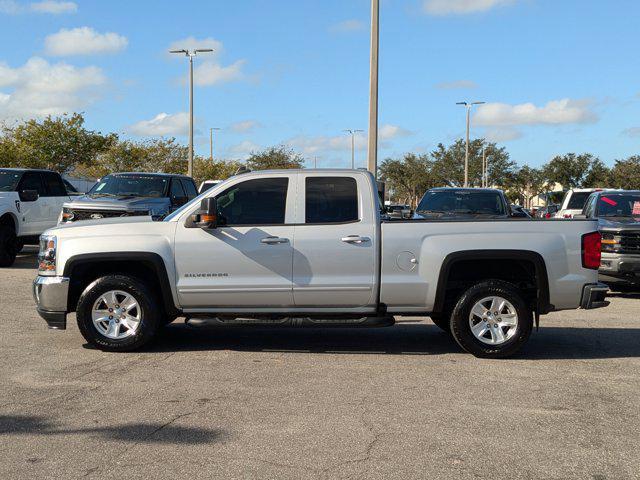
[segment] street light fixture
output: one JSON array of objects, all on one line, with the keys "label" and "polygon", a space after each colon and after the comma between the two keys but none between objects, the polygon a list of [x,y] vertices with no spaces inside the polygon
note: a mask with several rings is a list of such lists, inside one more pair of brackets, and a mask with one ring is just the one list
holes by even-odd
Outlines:
[{"label": "street light fixture", "polygon": [[213,132],[215,131],[219,131],[222,129],[218,127],[212,127],[214,128],[210,128],[210,159],[213,163],[214,156],[213,155]]},{"label": "street light fixture", "polygon": [[456,105],[462,105],[466,107],[466,146],[465,161],[464,184],[464,188],[467,188],[469,184],[468,181],[469,157],[470,127],[470,113],[473,106],[478,105],[484,104],[487,102],[457,102]]},{"label": "street light fixture", "polygon": [[193,103],[193,58],[199,53],[206,53],[213,52],[213,49],[196,49],[192,50],[182,49],[177,50],[172,50],[168,53],[175,54],[183,54],[189,58],[189,145],[188,168],[188,175],[193,176],[194,142],[194,126]]},{"label": "street light fixture", "polygon": [[355,135],[358,133],[364,132],[363,130],[353,129],[347,129],[343,130],[343,131],[350,134],[351,136],[351,168],[355,170]]}]

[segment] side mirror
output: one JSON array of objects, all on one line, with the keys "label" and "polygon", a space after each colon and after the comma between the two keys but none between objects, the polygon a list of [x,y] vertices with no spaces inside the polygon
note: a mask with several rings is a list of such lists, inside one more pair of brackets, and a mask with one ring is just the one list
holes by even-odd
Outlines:
[{"label": "side mirror", "polygon": [[19,192],[19,197],[21,201],[26,202],[33,202],[37,200],[38,200],[39,196],[38,192],[35,190],[23,190]]},{"label": "side mirror", "polygon": [[201,200],[201,207],[199,212],[191,216],[190,220],[194,227],[205,229],[212,229],[217,227],[218,223],[218,217],[217,200],[212,197]]}]

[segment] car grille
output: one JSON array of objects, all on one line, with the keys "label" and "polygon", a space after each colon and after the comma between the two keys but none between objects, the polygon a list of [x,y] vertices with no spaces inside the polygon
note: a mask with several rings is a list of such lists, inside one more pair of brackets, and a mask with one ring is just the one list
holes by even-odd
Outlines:
[{"label": "car grille", "polygon": [[70,221],[93,220],[103,218],[125,217],[138,216],[144,216],[148,215],[148,211],[133,211],[111,210],[91,210],[71,209],[70,211],[73,215],[73,219]]},{"label": "car grille", "polygon": [[620,238],[620,246],[617,252],[624,254],[640,254],[640,232],[636,233],[627,232],[621,231],[623,232],[619,232]]}]

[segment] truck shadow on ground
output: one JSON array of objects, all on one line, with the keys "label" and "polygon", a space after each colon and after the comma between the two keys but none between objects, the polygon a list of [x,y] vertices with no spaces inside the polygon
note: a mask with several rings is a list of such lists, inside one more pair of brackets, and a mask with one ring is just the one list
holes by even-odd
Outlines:
[{"label": "truck shadow on ground", "polygon": [[[400,324],[390,328],[370,329],[345,328],[341,329],[239,327],[192,328],[176,322],[167,328],[149,352],[227,350],[253,352],[285,352],[289,353],[427,355],[439,355],[463,352],[451,336],[432,324],[422,323]],[[523,360],[596,359],[640,357],[640,328],[594,328],[546,327],[542,326],[539,332],[533,332],[528,344],[513,358]]]},{"label": "truck shadow on ground", "polygon": [[214,443],[222,440],[227,436],[223,431],[196,427],[185,427],[171,424],[179,419],[188,415],[184,414],[175,417],[166,423],[132,423],[114,426],[102,426],[98,427],[92,426],[80,428],[65,428],[44,417],[38,416],[16,415],[0,415],[0,435],[33,435],[46,436],[79,434],[96,435],[105,440],[122,441],[140,444],[172,444],[193,445]]}]

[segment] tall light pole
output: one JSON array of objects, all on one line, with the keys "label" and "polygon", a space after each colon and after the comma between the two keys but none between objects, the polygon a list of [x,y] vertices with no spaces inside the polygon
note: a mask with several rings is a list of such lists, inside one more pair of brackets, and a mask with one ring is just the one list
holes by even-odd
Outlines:
[{"label": "tall light pole", "polygon": [[471,110],[474,105],[481,105],[487,102],[458,102],[455,104],[465,106],[466,110],[466,145],[465,162],[464,183],[464,187],[467,188],[469,184],[468,181],[469,157],[470,130],[470,114]]},{"label": "tall light pole", "polygon": [[345,129],[344,132],[349,133],[351,136],[351,168],[355,170],[355,134],[363,132],[363,130],[351,129]]},{"label": "tall light pole", "polygon": [[370,93],[369,116],[368,145],[368,170],[377,178],[378,130],[378,86],[379,64],[379,0],[371,0],[371,6],[372,10],[371,17],[371,40],[370,63]]},{"label": "tall light pole", "polygon": [[194,140],[194,120],[193,97],[193,58],[199,53],[204,53],[213,52],[213,49],[195,49],[193,50],[182,49],[178,50],[171,50],[170,53],[175,54],[183,54],[189,58],[189,145],[188,168],[188,175],[193,176],[193,168],[194,150],[193,146]]},{"label": "tall light pole", "polygon": [[213,153],[213,132],[221,130],[221,128],[215,127],[211,128],[210,129],[210,159],[212,163],[214,158]]}]

